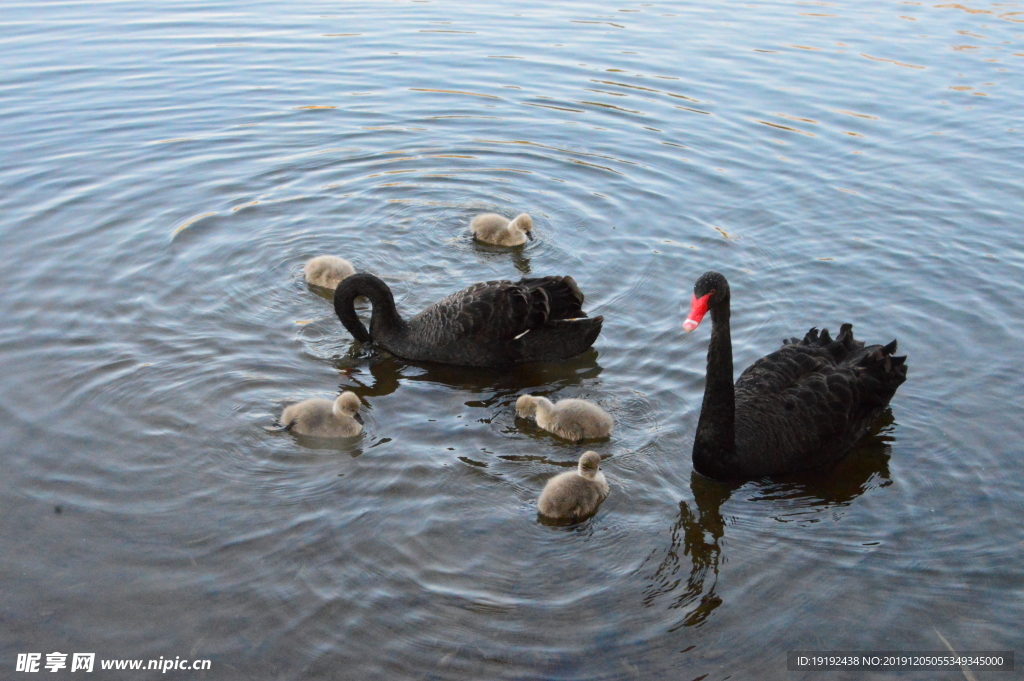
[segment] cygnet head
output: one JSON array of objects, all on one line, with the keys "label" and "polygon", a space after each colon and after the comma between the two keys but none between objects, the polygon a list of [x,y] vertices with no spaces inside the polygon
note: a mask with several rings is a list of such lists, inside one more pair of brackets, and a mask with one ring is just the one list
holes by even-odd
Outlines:
[{"label": "cygnet head", "polygon": [[523,213],[515,217],[508,225],[509,229],[521,232],[530,240],[534,240],[534,237],[532,233],[533,226],[532,219],[529,214]]},{"label": "cygnet head", "polygon": [[535,415],[537,406],[537,398],[531,395],[522,395],[517,399],[516,406],[517,415],[526,419]]},{"label": "cygnet head", "polygon": [[363,420],[359,413],[361,403],[357,395],[350,391],[345,391],[334,401],[333,408],[333,412],[337,417],[345,416],[353,418],[359,423],[363,423]]},{"label": "cygnet head", "polygon": [[339,257],[328,255],[322,255],[310,259],[303,268],[306,281],[310,284],[328,289],[336,289],[341,281],[355,273],[355,269],[350,262]]},{"label": "cygnet head", "polygon": [[591,451],[587,451],[579,458],[578,471],[581,476],[587,479],[593,480],[599,471],[600,467],[600,456],[597,452]]}]

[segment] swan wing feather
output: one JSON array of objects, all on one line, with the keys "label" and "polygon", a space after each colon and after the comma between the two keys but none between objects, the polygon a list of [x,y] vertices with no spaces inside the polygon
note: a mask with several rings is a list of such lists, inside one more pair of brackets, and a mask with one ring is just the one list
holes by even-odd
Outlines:
[{"label": "swan wing feather", "polygon": [[455,293],[431,305],[410,320],[410,325],[416,327],[418,336],[425,342],[435,344],[446,344],[463,340],[482,341],[511,339],[535,325],[543,324],[547,315],[542,313],[546,302],[535,298],[527,288],[509,281],[490,281],[476,284]]},{"label": "swan wing feather", "polygon": [[867,346],[854,339],[850,325],[844,325],[835,340],[825,331],[821,333],[812,328],[802,340],[793,339],[778,350],[758,360],[744,371],[736,382],[736,435],[746,452],[758,451],[765,465],[791,469],[802,458],[824,464],[846,452],[866,431],[874,417],[886,406],[906,376],[905,357],[893,358],[896,344]]},{"label": "swan wing feather", "polygon": [[585,317],[588,315],[581,309],[584,302],[584,295],[573,278],[569,276],[548,276],[535,278],[522,278],[517,285],[524,287],[532,292],[543,291],[547,297],[550,311],[549,319],[569,319]]}]

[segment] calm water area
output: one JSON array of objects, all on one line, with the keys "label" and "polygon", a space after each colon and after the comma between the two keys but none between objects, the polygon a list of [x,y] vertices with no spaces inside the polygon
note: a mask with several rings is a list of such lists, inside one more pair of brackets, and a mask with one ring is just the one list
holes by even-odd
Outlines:
[{"label": "calm water area", "polygon": [[[99,658],[210,658],[210,672],[94,672],[95,678],[132,679],[959,679],[963,672],[787,672],[787,650],[920,651],[1024,650],[1024,372],[1024,190],[1024,3],[860,2],[391,1],[369,2],[8,2],[0,4],[0,452],[0,677],[13,678],[18,653],[93,652]],[[898,339],[909,376],[874,429],[837,468],[784,479],[721,484],[693,475],[690,454],[703,392],[709,328],[681,332],[695,279],[712,268],[730,278],[736,372],[807,329],[848,323],[869,344]],[[475,281],[572,274],[605,324],[593,350],[569,361],[494,371],[411,364],[352,341],[327,300],[302,281],[303,261],[317,254],[338,254],[389,283],[405,316]],[[567,529],[538,523],[536,501],[546,479],[571,467],[586,448],[598,451],[612,492],[595,517]],[[287,404],[347,389],[361,396],[367,431],[357,441],[318,442],[266,431]],[[617,421],[611,438],[578,446],[513,416],[520,394],[594,399]],[[468,221],[479,212],[531,213],[537,240],[517,250],[479,246],[468,237]]]}]

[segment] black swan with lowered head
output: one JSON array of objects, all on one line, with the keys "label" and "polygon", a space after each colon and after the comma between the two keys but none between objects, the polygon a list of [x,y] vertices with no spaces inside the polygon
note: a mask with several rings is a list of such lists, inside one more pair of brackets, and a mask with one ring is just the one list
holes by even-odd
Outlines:
[{"label": "black swan with lowered head", "polygon": [[[502,367],[528,362],[566,359],[589,349],[601,331],[603,316],[588,318],[582,308],[584,297],[572,277],[554,276],[522,279],[518,282],[494,281],[474,284],[431,305],[407,321],[399,316],[391,290],[380,278],[367,273],[358,273],[343,280],[335,291],[334,307],[341,322],[357,341],[374,343],[396,356],[409,360],[483,367]],[[358,296],[366,296],[373,305],[369,331],[357,317],[353,301]]]},{"label": "black swan with lowered head", "polygon": [[843,324],[834,340],[826,330],[811,329],[801,341],[795,338],[785,341],[782,348],[756,361],[733,383],[732,349],[730,331],[730,291],[726,277],[716,272],[707,272],[697,280],[684,331],[694,331],[708,310],[712,318],[705,391],[693,448],[693,466],[702,475],[720,480],[774,476],[834,463],[847,453],[866,432],[906,378],[905,356],[893,357],[897,344],[866,346],[853,338],[852,324]]}]

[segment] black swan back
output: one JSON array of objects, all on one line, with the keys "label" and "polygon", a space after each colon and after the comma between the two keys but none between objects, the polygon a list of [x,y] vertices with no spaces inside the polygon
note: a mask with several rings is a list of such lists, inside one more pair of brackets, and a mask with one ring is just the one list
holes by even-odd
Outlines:
[{"label": "black swan back", "polygon": [[867,346],[853,338],[852,325],[844,324],[835,340],[824,330],[811,329],[802,340],[792,339],[775,352],[758,360],[741,374],[735,385],[736,403],[735,433],[737,452],[749,452],[739,469],[749,468],[752,475],[773,475],[836,463],[866,433],[906,378],[905,357],[893,357],[897,343]]}]

